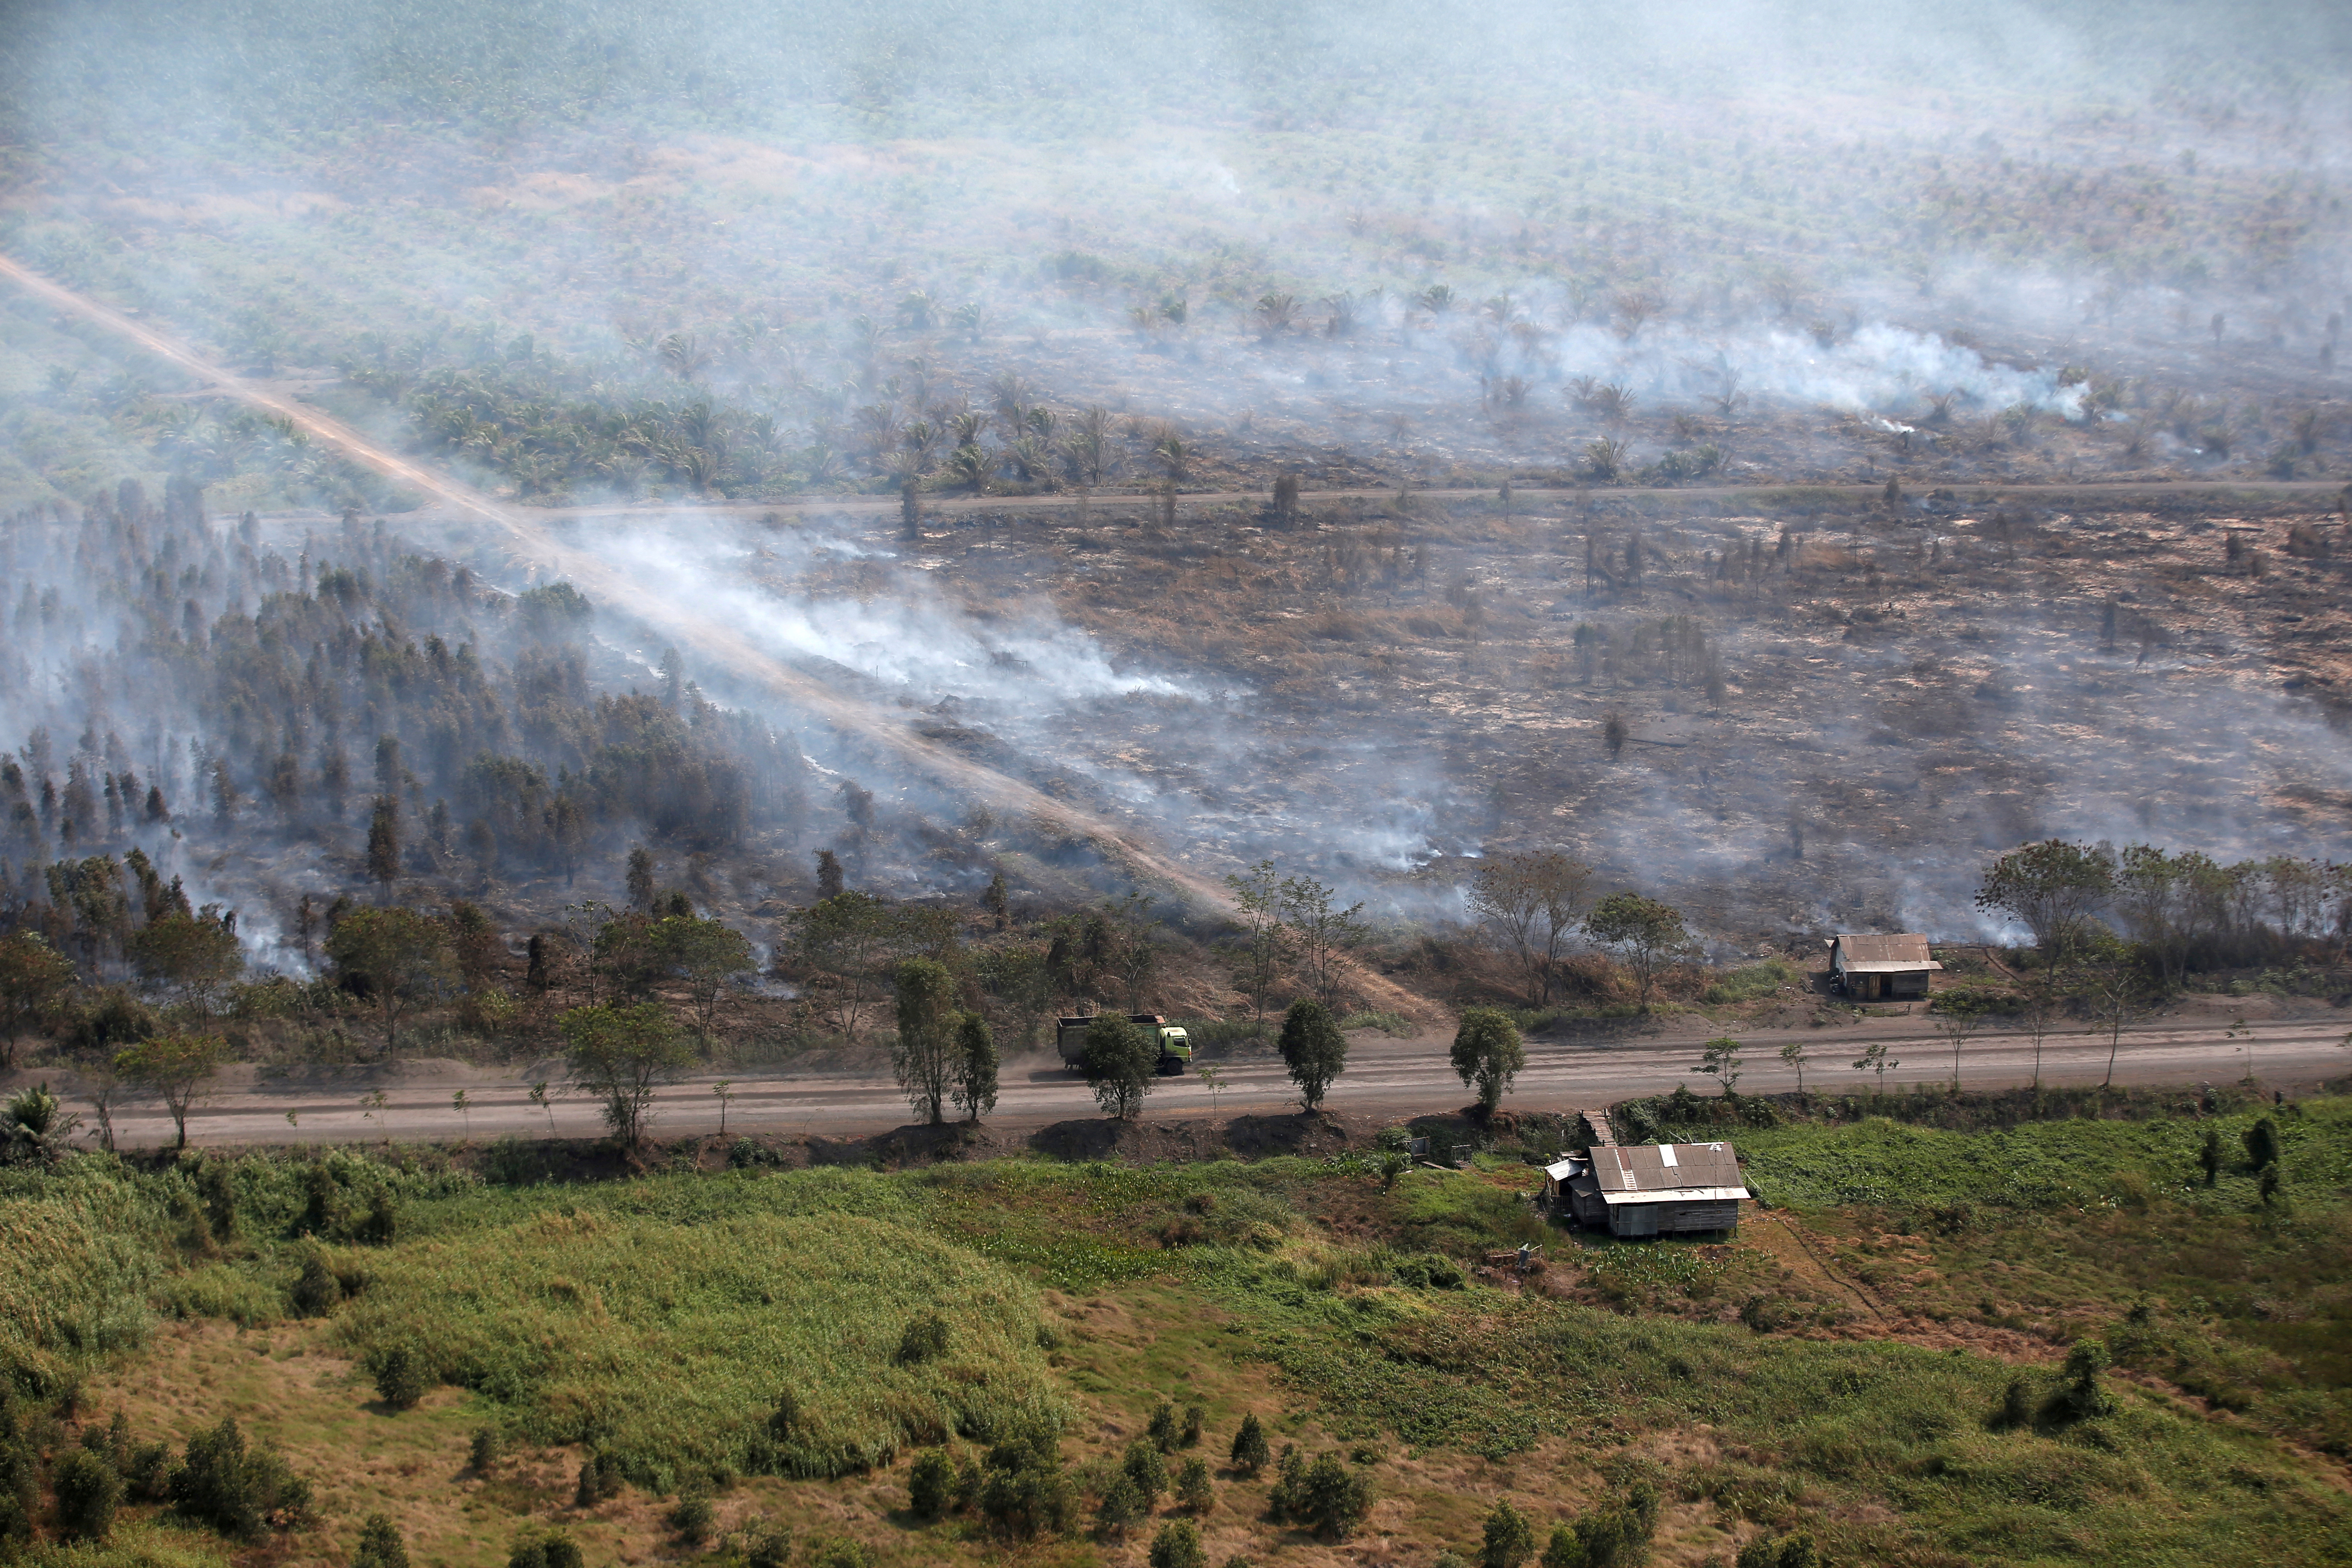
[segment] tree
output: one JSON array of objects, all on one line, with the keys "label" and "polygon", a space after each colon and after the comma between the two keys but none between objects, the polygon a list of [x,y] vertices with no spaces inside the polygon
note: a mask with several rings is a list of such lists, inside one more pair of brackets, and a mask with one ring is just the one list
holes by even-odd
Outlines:
[{"label": "tree", "polygon": [[1189,1520],[1176,1520],[1164,1525],[1152,1541],[1148,1556],[1149,1568],[1206,1568],[1206,1558],[1197,1525]]},{"label": "tree", "polygon": [[1246,1414],[1230,1447],[1229,1459],[1235,1469],[1247,1476],[1255,1476],[1271,1458],[1269,1445],[1259,1419],[1254,1412]]},{"label": "tree", "polygon": [[377,1512],[369,1514],[363,1522],[358,1544],[351,1559],[351,1568],[410,1568],[410,1559],[397,1528],[387,1515]]},{"label": "tree", "polygon": [[2126,963],[2111,963],[2092,973],[2084,983],[2084,994],[2100,1027],[2110,1036],[2110,1053],[2102,1087],[2111,1087],[2122,1031],[2148,1012],[2151,1003],[2145,976]]},{"label": "tree", "polygon": [[835,851],[829,848],[816,851],[816,880],[820,901],[837,897],[845,891],[845,879],[843,868]]},{"label": "tree", "polygon": [[1485,1521],[1480,1568],[1519,1568],[1537,1552],[1532,1525],[1507,1499],[1499,1501]]},{"label": "tree", "polygon": [[377,796],[373,804],[367,840],[366,865],[368,877],[381,886],[386,898],[400,874],[401,840],[397,796],[387,794]]},{"label": "tree", "polygon": [[1882,1094],[1885,1071],[1901,1067],[1900,1061],[1888,1057],[1889,1046],[1885,1041],[1872,1043],[1864,1047],[1861,1054],[1852,1064],[1854,1071],[1870,1070],[1875,1073],[1879,1090]]},{"label": "tree", "polygon": [[571,1086],[599,1100],[604,1121],[625,1151],[634,1153],[640,1146],[656,1090],[692,1058],[658,1004],[648,1002],[628,1006],[594,1005],[571,1009],[557,1021],[567,1042]]},{"label": "tree", "polygon": [[2204,1131],[2199,1156],[2199,1163],[2203,1174],[2203,1184],[2210,1188],[2215,1186],[2223,1163],[2223,1156],[2220,1134],[2217,1129],[2208,1127]]},{"label": "tree", "polygon": [[1602,729],[1602,738],[1612,762],[1618,760],[1630,736],[1630,730],[1622,712],[1612,709],[1604,715]]},{"label": "tree", "polygon": [[1960,1086],[1960,1062],[1963,1045],[1988,1023],[1993,1005],[1990,998],[1970,990],[1953,990],[1935,998],[1931,1010],[1937,1028],[1950,1044],[1952,1051],[1952,1090],[1957,1093]]},{"label": "tree", "polygon": [[627,858],[625,878],[626,890],[631,908],[648,912],[653,910],[656,894],[654,862],[648,850],[641,845],[632,847]]},{"label": "tree", "polygon": [[1148,917],[1152,900],[1149,895],[1131,892],[1118,903],[1106,905],[1104,929],[1108,938],[1104,966],[1118,982],[1128,1012],[1141,1012],[1144,994],[1157,971],[1160,951],[1152,937],[1152,928]]},{"label": "tree", "polygon": [[1800,1097],[1804,1095],[1803,1081],[1803,1068],[1809,1058],[1801,1041],[1791,1040],[1783,1044],[1778,1053],[1780,1060],[1797,1073]]},{"label": "tree", "polygon": [[870,894],[850,891],[824,900],[792,916],[792,940],[794,960],[816,983],[811,989],[824,1002],[835,1027],[854,1044],[876,997],[877,978],[894,929],[888,908]]},{"label": "tree", "polygon": [[348,912],[331,930],[323,947],[337,973],[379,1006],[385,1031],[383,1052],[389,1058],[394,1047],[398,1021],[412,1005],[438,996],[453,981],[453,965],[448,929],[440,921],[405,908],[376,908]]},{"label": "tree", "polygon": [[944,965],[929,959],[911,959],[899,966],[896,979],[896,1037],[891,1050],[894,1076],[916,1114],[930,1125],[943,1123],[945,1104],[955,1078],[957,1013],[954,978]]},{"label": "tree", "polygon": [[2048,966],[2063,967],[2083,939],[2093,911],[2107,899],[2114,884],[2114,858],[2102,847],[2086,847],[2053,839],[2022,847],[1999,858],[1987,868],[1974,901],[1978,908],[2009,916],[2030,931]]},{"label": "tree", "polygon": [[14,1069],[18,1039],[28,1030],[40,1026],[58,1015],[77,982],[77,972],[71,961],[50,947],[38,933],[21,931],[0,937],[0,1070]]},{"label": "tree", "polygon": [[1295,943],[1301,977],[1327,1007],[1338,1007],[1343,954],[1360,944],[1370,933],[1360,917],[1364,906],[1360,901],[1344,909],[1334,908],[1335,890],[1307,877],[1286,879],[1279,889],[1281,917]]},{"label": "tree", "polygon": [[2039,1090],[2044,1046],[2061,1014],[2063,999],[2044,976],[2029,982],[2022,991],[2016,1017],[2021,1029],[2031,1042],[2033,1054],[2032,1087]]},{"label": "tree", "polygon": [[218,992],[241,973],[246,963],[232,916],[224,918],[215,906],[207,905],[194,917],[174,912],[151,921],[131,935],[126,944],[132,967],[151,987],[175,994],[201,1017],[209,1018]]},{"label": "tree", "polygon": [[156,1035],[117,1054],[112,1067],[117,1078],[161,1097],[174,1124],[177,1148],[186,1148],[186,1120],[192,1106],[203,1097],[207,1084],[229,1053],[226,1040],[218,1036],[174,1033]]},{"label": "tree", "polygon": [[1574,929],[1592,875],[1590,867],[1557,851],[1514,854],[1483,865],[1474,876],[1466,901],[1497,944],[1512,953],[1521,968],[1530,1006],[1546,1005],[1566,941]]},{"label": "tree", "polygon": [[1640,1005],[1646,1012],[1657,970],[1692,940],[1678,910],[1662,902],[1631,892],[1620,892],[1599,901],[1586,919],[1583,928],[1595,941],[1616,950],[1622,962],[1633,971],[1639,987]]},{"label": "tree", "polygon": [[1480,1108],[1491,1113],[1525,1064],[1525,1048],[1519,1031],[1508,1016],[1496,1008],[1474,1007],[1465,1011],[1451,1049],[1451,1063],[1465,1086],[1475,1086]]},{"label": "tree", "polygon": [[1299,1089],[1302,1107],[1309,1112],[1318,1110],[1330,1084],[1343,1072],[1349,1047],[1345,1035],[1325,1003],[1310,996],[1294,1003],[1286,1014],[1278,1046],[1291,1079]]},{"label": "tree", "polygon": [[1124,1121],[1132,1118],[1153,1086],[1157,1065],[1157,1041],[1150,1033],[1116,1014],[1098,1014],[1091,1020],[1086,1032],[1083,1062],[1086,1078],[1104,1112]]},{"label": "tree", "polygon": [[52,1466],[50,1480],[56,1500],[56,1517],[62,1534],[75,1541],[102,1541],[110,1534],[123,1489],[121,1476],[106,1456],[85,1448],[64,1448]]},{"label": "tree", "polygon": [[1725,1037],[1706,1041],[1702,1048],[1702,1060],[1696,1070],[1718,1078],[1726,1100],[1735,1097],[1737,1080],[1740,1077],[1743,1059],[1739,1053],[1739,1042],[1735,1038]]},{"label": "tree", "polygon": [[1287,955],[1288,939],[1281,919],[1281,885],[1276,875],[1275,864],[1271,859],[1259,862],[1244,874],[1228,874],[1224,879],[1234,899],[1237,922],[1242,931],[1241,953],[1243,961],[1240,988],[1252,999],[1255,1032],[1262,1037],[1268,998]]},{"label": "tree", "polygon": [[953,1100],[969,1121],[977,1121],[996,1106],[999,1084],[999,1058],[987,1021],[976,1012],[960,1013],[956,1026]]},{"label": "tree", "polygon": [[656,961],[667,975],[680,984],[688,994],[698,1036],[708,1045],[719,1009],[732,984],[757,967],[749,940],[719,920],[674,915],[655,922],[651,934]]}]

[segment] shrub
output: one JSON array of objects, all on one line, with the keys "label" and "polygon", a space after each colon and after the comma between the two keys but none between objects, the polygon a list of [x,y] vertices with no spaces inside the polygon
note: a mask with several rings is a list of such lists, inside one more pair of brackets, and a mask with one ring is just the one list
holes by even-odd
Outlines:
[{"label": "shrub", "polygon": [[1023,1540],[1067,1529],[1075,1513],[1075,1499],[1051,1429],[1041,1426],[1013,1436],[991,1448],[983,1463],[978,1502],[982,1512],[1000,1532]]},{"label": "shrub", "polygon": [[378,1512],[370,1514],[363,1522],[359,1541],[351,1559],[351,1568],[409,1568],[409,1556],[398,1531],[387,1515]]},{"label": "shrub", "polygon": [[824,1542],[815,1550],[811,1558],[812,1568],[871,1568],[872,1555],[862,1542],[847,1537],[835,1537]]},{"label": "shrub", "polygon": [[1148,1423],[1147,1435],[1150,1442],[1163,1454],[1171,1452],[1177,1445],[1179,1429],[1176,1413],[1171,1404],[1164,1398],[1156,1405]]},{"label": "shrub", "polygon": [[2063,1382],[2053,1394],[2042,1411],[2042,1419],[2057,1426],[2106,1415],[2113,1406],[2101,1376],[2111,1361],[2106,1345],[2095,1337],[2079,1340],[2070,1351],[2063,1367]]},{"label": "shrub", "polygon": [[1303,1500],[1295,1516],[1327,1540],[1343,1539],[1368,1516],[1373,1499],[1372,1479],[1368,1471],[1349,1468],[1334,1453],[1319,1456],[1304,1476]]},{"label": "shrub", "polygon": [[1737,1558],[1737,1568],[1821,1568],[1823,1560],[1809,1533],[1800,1531],[1776,1541],[1767,1536],[1759,1536],[1741,1549]]},{"label": "shrub", "polygon": [[1570,1525],[1562,1524],[1555,1527],[1540,1559],[1540,1568],[1586,1568],[1587,1560],[1582,1544],[1575,1531]]},{"label": "shrub", "polygon": [[1202,1438],[1206,1415],[1205,1407],[1197,1403],[1188,1403],[1184,1409],[1179,1441],[1181,1446],[1188,1447],[1197,1446]]},{"label": "shrub", "polygon": [[374,1359],[373,1382],[382,1402],[396,1412],[411,1409],[420,1402],[425,1390],[425,1368],[417,1352],[406,1343],[395,1342],[380,1351]]},{"label": "shrub", "polygon": [[1118,1539],[1148,1513],[1148,1507],[1133,1479],[1122,1470],[1104,1489],[1098,1502],[1096,1517],[1097,1529],[1107,1538]]},{"label": "shrub", "polygon": [[172,1472],[166,1489],[170,1500],[184,1516],[210,1525],[225,1534],[248,1540],[259,1538],[267,1529],[288,1529],[307,1520],[312,1495],[308,1482],[295,1476],[278,1455],[266,1447],[248,1450],[235,1418],[226,1418],[216,1427],[198,1433],[190,1438],[181,1465]]},{"label": "shrub", "polygon": [[500,1458],[500,1441],[496,1428],[485,1426],[476,1429],[472,1436],[469,1452],[469,1466],[478,1476],[487,1475]]},{"label": "shrub", "polygon": [[168,1485],[173,1470],[171,1452],[167,1444],[158,1441],[140,1445],[131,1450],[130,1459],[121,1471],[132,1497],[144,1501],[163,1501],[168,1497]]},{"label": "shrub", "polygon": [[714,1521],[714,1509],[709,1493],[698,1488],[682,1492],[667,1514],[667,1521],[670,1529],[684,1542],[698,1545],[708,1538]]},{"label": "shrub", "polygon": [[948,1511],[956,1482],[955,1473],[947,1453],[932,1448],[918,1457],[910,1470],[908,1485],[909,1509],[919,1519],[935,1521]]},{"label": "shrub", "polygon": [[1229,1456],[1233,1468],[1245,1475],[1255,1476],[1270,1459],[1270,1450],[1262,1426],[1254,1412],[1245,1415],[1232,1443]]},{"label": "shrub", "polygon": [[1189,1520],[1179,1520],[1163,1526],[1154,1538],[1149,1552],[1149,1568],[1205,1568],[1205,1555],[1197,1526]]},{"label": "shrub", "polygon": [[58,1525],[71,1539],[102,1541],[110,1532],[123,1490],[121,1479],[112,1464],[101,1455],[84,1449],[74,1449],[60,1455],[52,1469],[51,1481],[55,1495]]},{"label": "shrub", "polygon": [[790,1528],[774,1524],[763,1515],[746,1522],[730,1539],[733,1549],[746,1568],[787,1568],[792,1557],[793,1540]]},{"label": "shrub", "polygon": [[600,1450],[591,1452],[583,1461],[575,1483],[575,1507],[585,1510],[618,1496],[623,1489],[625,1479],[617,1458],[610,1453]]},{"label": "shrub", "polygon": [[1139,1439],[1129,1445],[1123,1458],[1122,1470],[1134,1484],[1147,1511],[1155,1505],[1168,1486],[1167,1469],[1160,1450],[1148,1439]]},{"label": "shrub", "polygon": [[902,1335],[898,1356],[904,1364],[917,1365],[938,1359],[946,1353],[949,1342],[949,1327],[944,1318],[935,1312],[925,1312],[908,1324]]},{"label": "shrub", "polygon": [[582,1552],[577,1543],[562,1531],[550,1530],[545,1531],[530,1531],[519,1537],[510,1552],[508,1568],[583,1568]]},{"label": "shrub", "polygon": [[342,1298],[343,1293],[341,1284],[321,1257],[314,1253],[305,1258],[296,1281],[287,1294],[292,1314],[302,1319],[326,1316]]},{"label": "shrub", "polygon": [[1537,1552],[1532,1525],[1507,1500],[1499,1500],[1485,1521],[1481,1561],[1482,1568],[1518,1568]]},{"label": "shrub", "polygon": [[1175,1486],[1175,1495],[1178,1504],[1186,1510],[1198,1514],[1206,1512],[1213,1504],[1213,1495],[1208,1464],[1195,1455],[1186,1460],[1181,1469]]}]

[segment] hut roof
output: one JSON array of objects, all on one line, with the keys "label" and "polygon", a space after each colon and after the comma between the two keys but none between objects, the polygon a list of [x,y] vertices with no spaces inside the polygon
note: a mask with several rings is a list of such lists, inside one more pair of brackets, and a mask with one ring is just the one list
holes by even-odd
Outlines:
[{"label": "hut roof", "polygon": [[1590,1151],[1598,1184],[1604,1201],[1612,1204],[1631,1202],[1706,1201],[1747,1198],[1736,1153],[1728,1142],[1600,1146]]}]

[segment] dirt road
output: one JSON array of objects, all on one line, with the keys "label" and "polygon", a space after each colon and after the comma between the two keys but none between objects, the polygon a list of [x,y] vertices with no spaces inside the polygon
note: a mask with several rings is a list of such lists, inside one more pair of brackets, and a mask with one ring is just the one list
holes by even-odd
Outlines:
[{"label": "dirt road", "polygon": [[[193,1143],[250,1145],[597,1135],[603,1130],[593,1102],[560,1092],[561,1064],[552,1060],[510,1069],[477,1069],[444,1060],[340,1073],[318,1070],[260,1082],[243,1068],[190,1117]],[[2352,1069],[2343,1022],[2292,1021],[2230,1030],[2215,1023],[2128,1031],[2116,1058],[2115,1081],[2134,1085],[2234,1082],[2251,1072],[2263,1085],[2305,1086]],[[1570,1110],[1690,1085],[1695,1092],[1714,1092],[1713,1081],[1696,1072],[1697,1038],[1591,1046],[1535,1041],[1508,1104],[1529,1110]],[[725,1117],[728,1132],[845,1137],[885,1131],[908,1122],[906,1102],[887,1078],[860,1074],[783,1076],[746,1071],[734,1075]],[[1801,1039],[1809,1054],[1803,1081],[1815,1091],[1854,1092],[1874,1081],[1850,1066],[1870,1041],[1885,1038],[1901,1065],[1885,1074],[1886,1088],[1948,1081],[1952,1055],[1939,1037],[1913,1031],[1796,1030],[1756,1035],[1739,1086],[1747,1093],[1796,1089],[1797,1075],[1774,1058],[1782,1039]],[[1328,1097],[1334,1110],[1401,1118],[1459,1107],[1468,1097],[1448,1066],[1443,1037],[1400,1040],[1355,1036],[1349,1069]],[[1291,1088],[1272,1054],[1251,1052],[1216,1065],[1228,1081],[1215,1094],[1197,1077],[1160,1079],[1147,1103],[1147,1118],[1281,1112],[1294,1104]],[[1008,1061],[993,1126],[1020,1131],[1099,1114],[1084,1083],[1046,1056]],[[720,1124],[716,1073],[700,1073],[660,1091],[653,1124],[658,1137],[714,1133]],[[2008,1035],[1971,1040],[1961,1058],[1962,1086],[1981,1090],[2032,1082],[2031,1045]],[[2041,1076],[2051,1085],[2096,1085],[2107,1075],[2106,1039],[2074,1032],[2046,1041]],[[126,1148],[169,1142],[173,1128],[159,1105],[144,1102],[116,1111],[117,1140]],[[531,1084],[550,1079],[551,1101],[544,1109],[530,1100]],[[56,1086],[87,1114],[79,1087],[60,1077]]]}]

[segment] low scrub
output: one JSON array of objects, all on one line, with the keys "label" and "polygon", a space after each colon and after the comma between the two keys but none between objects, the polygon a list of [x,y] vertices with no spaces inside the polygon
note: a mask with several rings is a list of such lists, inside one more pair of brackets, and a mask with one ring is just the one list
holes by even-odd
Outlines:
[{"label": "low scrub", "polygon": [[[633,1217],[547,1214],[517,1225],[373,1257],[367,1292],[339,1310],[337,1333],[373,1363],[404,1346],[429,1379],[462,1384],[508,1406],[520,1433],[537,1443],[597,1443],[634,1479],[667,1491],[684,1466],[720,1466],[830,1477],[886,1463],[902,1447],[962,1436],[984,1442],[1019,1424],[1058,1423],[1064,1411],[1038,1345],[1039,1300],[1025,1280],[952,1243],[897,1224],[844,1215],[752,1216],[686,1226]],[[904,1353],[914,1326],[927,1353]]]}]

